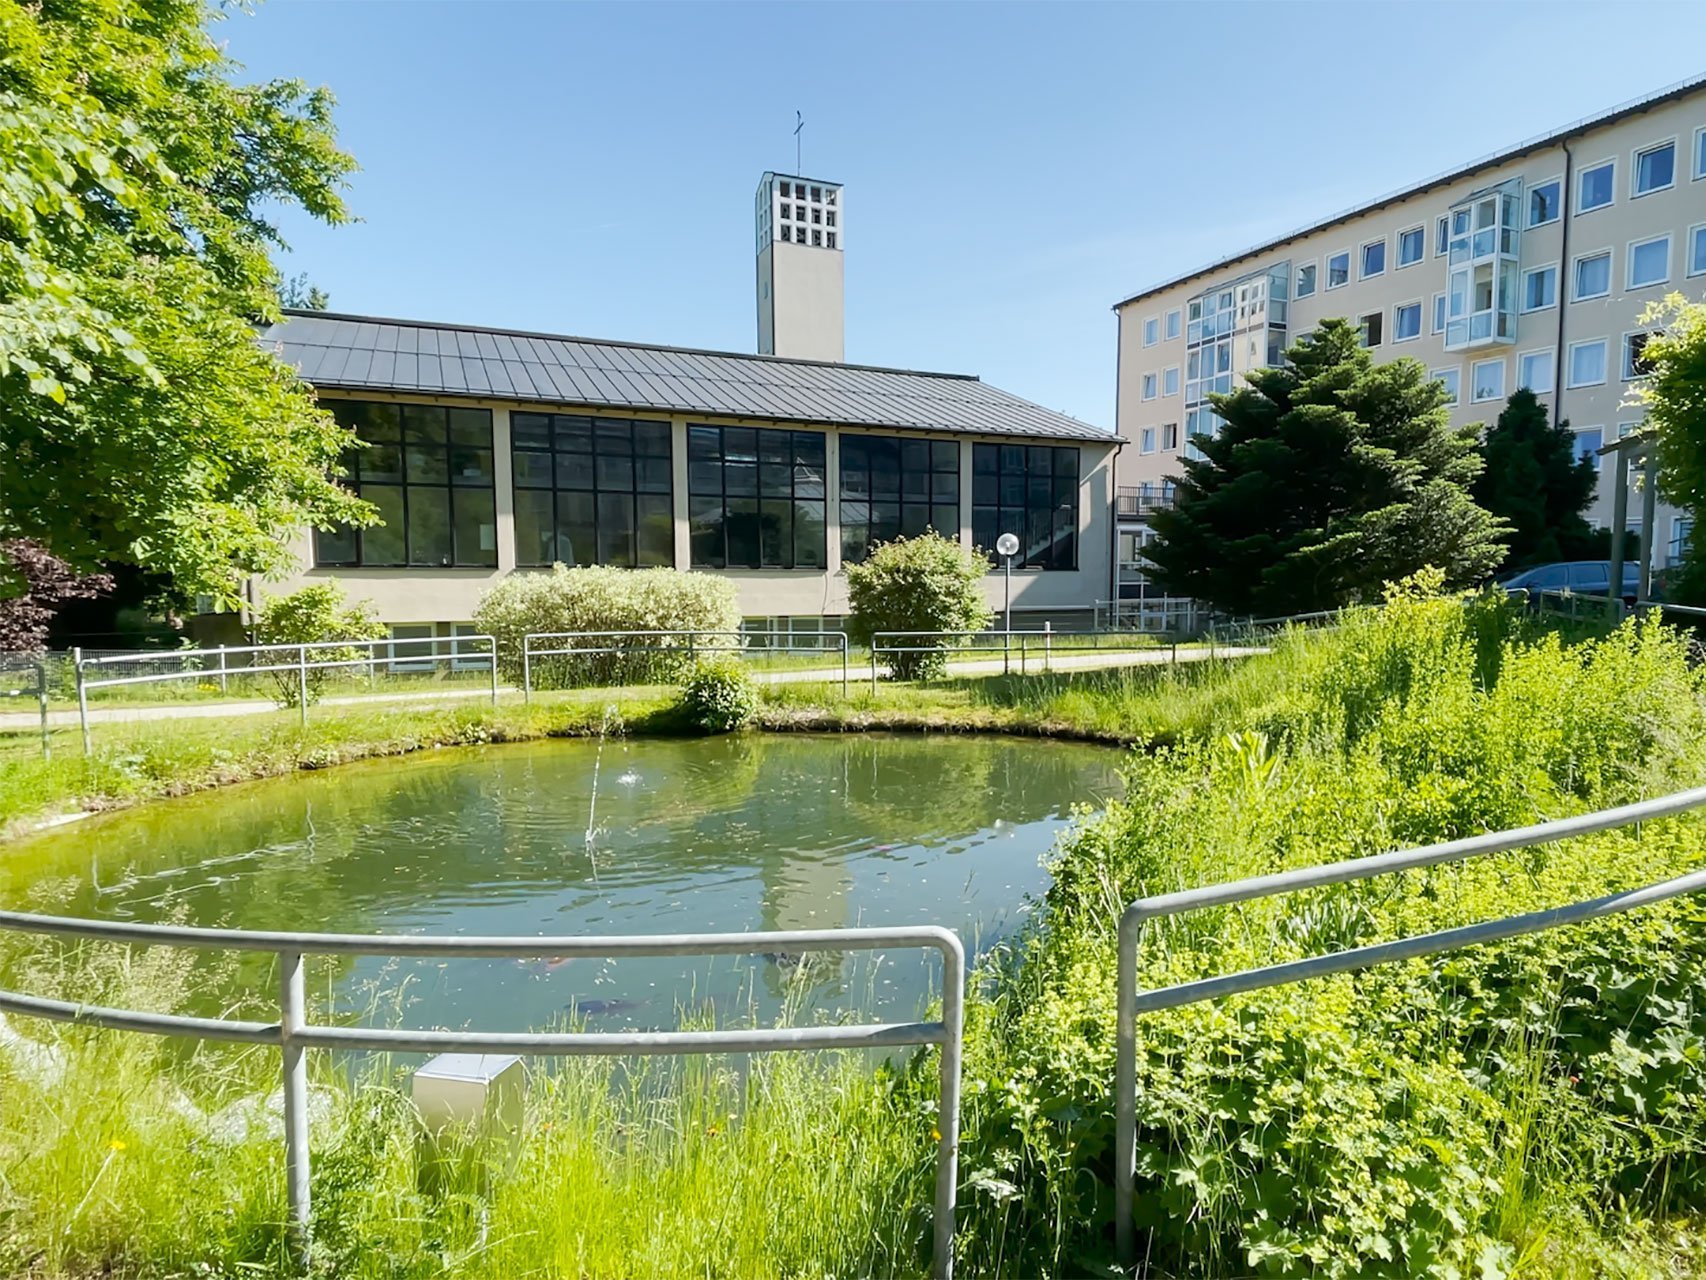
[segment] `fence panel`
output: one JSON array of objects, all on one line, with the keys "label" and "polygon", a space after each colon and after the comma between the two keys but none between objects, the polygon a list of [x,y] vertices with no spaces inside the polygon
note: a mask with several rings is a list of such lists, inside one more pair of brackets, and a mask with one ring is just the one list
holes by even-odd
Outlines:
[{"label": "fence panel", "polygon": [[1640,907],[1706,889],[1706,870],[1627,892],[1542,911],[1167,987],[1139,994],[1136,988],[1138,948],[1143,927],[1149,920],[1504,852],[1676,815],[1706,806],[1706,786],[1646,801],[1539,824],[1416,848],[1139,899],[1127,906],[1119,921],[1117,987],[1115,1228],[1119,1259],[1130,1265],[1135,1259],[1134,1215],[1136,1139],[1136,1016],[1145,1012],[1451,950],[1568,925]]},{"label": "fence panel", "polygon": [[664,683],[678,678],[698,657],[728,655],[750,665],[761,657],[777,658],[805,654],[824,654],[838,662],[843,693],[848,690],[850,645],[846,632],[833,630],[805,630],[773,635],[731,630],[656,629],[544,633],[529,633],[523,637],[521,674],[524,699],[530,700],[535,689],[642,683]]}]

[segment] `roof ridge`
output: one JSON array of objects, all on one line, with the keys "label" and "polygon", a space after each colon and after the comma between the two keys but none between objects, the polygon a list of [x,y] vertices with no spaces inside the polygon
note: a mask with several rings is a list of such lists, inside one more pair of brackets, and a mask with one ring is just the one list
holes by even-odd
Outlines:
[{"label": "roof ridge", "polygon": [[333,311],[285,307],[280,312],[287,318],[328,319],[354,323],[380,324],[419,329],[446,330],[605,346],[792,365],[890,374],[981,383],[979,375],[797,358],[574,335],[461,323],[451,323]]}]

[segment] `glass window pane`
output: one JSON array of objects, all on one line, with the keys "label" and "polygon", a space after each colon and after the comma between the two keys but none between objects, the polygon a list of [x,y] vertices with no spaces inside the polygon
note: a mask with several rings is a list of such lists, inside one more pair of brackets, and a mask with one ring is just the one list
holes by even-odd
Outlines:
[{"label": "glass window pane", "polygon": [[708,460],[721,458],[720,433],[719,429],[711,427],[690,426],[688,430],[688,452],[690,460]]},{"label": "glass window pane", "polygon": [[999,446],[976,443],[973,447],[973,474],[995,474],[999,469]]},{"label": "glass window pane", "polygon": [[363,485],[360,496],[377,508],[381,523],[359,531],[361,563],[368,565],[400,565],[405,563],[404,518],[403,490],[399,487]]},{"label": "glass window pane", "polygon": [[635,453],[653,457],[669,458],[672,452],[671,427],[666,423],[636,422],[633,427]]},{"label": "glass window pane", "polygon": [[642,567],[673,566],[675,562],[674,547],[674,527],[672,505],[667,497],[641,495],[636,500],[636,516],[637,562]]},{"label": "glass window pane", "polygon": [[402,438],[407,443],[431,444],[442,445],[447,442],[446,410],[435,406],[401,405]]},{"label": "glass window pane", "polygon": [[630,568],[635,562],[634,498],[626,493],[600,493],[597,499],[598,564]]},{"label": "glass window pane", "polygon": [[959,533],[959,514],[957,505],[938,505],[932,505],[930,519],[931,527],[937,532],[949,538],[957,538]]},{"label": "glass window pane", "polygon": [[588,454],[555,454],[555,481],[557,488],[565,490],[589,490],[593,488],[595,476],[593,458]]},{"label": "glass window pane", "polygon": [[488,449],[492,448],[492,424],[490,411],[483,409],[449,409],[448,414],[450,439],[452,443],[463,444]]},{"label": "glass window pane", "polygon": [[406,480],[412,484],[441,485],[447,483],[449,478],[447,453],[444,448],[410,444],[405,446],[406,468]]},{"label": "glass window pane", "polygon": [[950,472],[957,475],[959,468],[958,443],[951,441],[932,441],[931,446],[932,470],[939,472]]},{"label": "glass window pane", "polygon": [[497,563],[496,528],[493,492],[489,489],[472,489],[455,492],[453,500],[454,516],[454,560],[459,565],[495,567]]},{"label": "glass window pane", "polygon": [[516,547],[517,563],[524,566],[548,566],[556,559],[553,497],[549,490],[529,489],[515,493]]},{"label": "glass window pane", "polygon": [[641,457],[635,461],[636,475],[635,480],[636,486],[641,492],[658,493],[670,493],[672,486],[672,463],[669,457]]},{"label": "glass window pane", "polygon": [[756,497],[739,497],[728,499],[725,520],[727,543],[727,563],[729,567],[760,567],[760,524],[759,505]]},{"label": "glass window pane", "polygon": [[555,446],[558,451],[588,453],[593,450],[593,429],[591,419],[579,416],[559,415],[554,418],[553,426]]},{"label": "glass window pane", "polygon": [[332,402],[330,408],[335,420],[352,429],[360,440],[372,442],[396,442],[400,440],[400,407],[391,403],[347,402]]},{"label": "glass window pane", "polygon": [[721,568],[725,566],[724,536],[724,519],[721,498],[702,498],[691,500],[689,520],[691,563],[697,567]]},{"label": "glass window pane", "polygon": [[562,493],[557,497],[557,559],[568,567],[596,564],[596,546],[594,498],[590,493]]},{"label": "glass window pane", "polygon": [[446,489],[419,486],[409,488],[406,520],[408,563],[414,566],[443,566],[453,563],[453,553],[450,511],[450,492]]},{"label": "glass window pane", "polygon": [[512,446],[518,448],[550,448],[550,419],[548,415],[516,412],[511,415]]},{"label": "glass window pane", "polygon": [[480,449],[463,446],[454,446],[450,452],[450,474],[454,484],[467,487],[482,486],[489,489],[493,483],[492,453],[491,449]]},{"label": "glass window pane", "polygon": [[793,565],[797,568],[822,568],[826,566],[826,549],[824,503],[820,500],[796,501],[793,506]]},{"label": "glass window pane", "polygon": [[596,458],[597,487],[602,491],[615,490],[632,490],[634,482],[634,465],[631,456],[623,454],[607,454],[601,451]]},{"label": "glass window pane", "polygon": [[331,530],[316,530],[315,535],[315,560],[317,565],[353,565],[356,561],[356,534],[354,529],[346,526]]},{"label": "glass window pane", "polygon": [[358,476],[362,483],[381,482],[399,483],[403,480],[402,446],[395,444],[375,444],[359,450],[354,460],[354,474]]}]

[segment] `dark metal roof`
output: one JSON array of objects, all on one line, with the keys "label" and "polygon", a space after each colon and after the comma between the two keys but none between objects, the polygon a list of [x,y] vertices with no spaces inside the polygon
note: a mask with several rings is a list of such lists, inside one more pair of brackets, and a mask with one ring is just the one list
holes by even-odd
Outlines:
[{"label": "dark metal roof", "polygon": [[1548,149],[1578,135],[1692,95],[1706,88],[1706,75],[1700,75],[1675,84],[1485,156],[1267,240],[1189,272],[1176,275],[1123,298],[1112,307],[1116,312],[1127,306],[1201,276],[1207,276],[1302,237],[1391,205],[1533,152]]},{"label": "dark metal roof", "polygon": [[293,310],[261,333],[260,340],[320,390],[401,392],[797,422],[1097,441],[1117,446],[1117,435],[1009,394],[969,376],[850,365],[321,312]]}]

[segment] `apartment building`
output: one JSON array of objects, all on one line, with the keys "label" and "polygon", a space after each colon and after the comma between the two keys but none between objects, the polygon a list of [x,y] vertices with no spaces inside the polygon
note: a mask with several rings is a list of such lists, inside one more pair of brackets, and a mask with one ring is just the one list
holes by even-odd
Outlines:
[{"label": "apartment building", "polygon": [[[1180,459],[1193,454],[1192,438],[1218,429],[1208,394],[1231,391],[1248,369],[1279,363],[1287,346],[1331,316],[1356,321],[1376,359],[1420,359],[1449,391],[1456,423],[1491,423],[1516,387],[1529,387],[1575,432],[1578,452],[1588,458],[1638,425],[1642,413],[1628,401],[1645,339],[1637,319],[1650,302],[1674,290],[1696,299],[1706,296],[1706,76],[1578,122],[1333,216],[1128,297],[1119,304],[1117,431],[1129,446],[1120,455],[1117,496],[1119,596],[1134,601],[1150,593],[1138,562],[1152,511],[1171,502]],[[1691,533],[1685,516],[1660,504],[1656,519],[1655,566],[1675,558]],[[1614,500],[1607,462],[1589,521],[1609,528]]]}]

